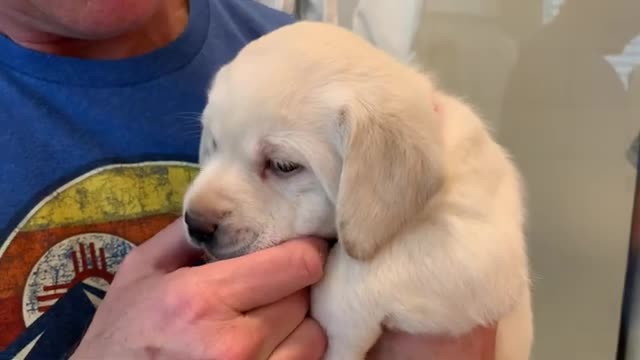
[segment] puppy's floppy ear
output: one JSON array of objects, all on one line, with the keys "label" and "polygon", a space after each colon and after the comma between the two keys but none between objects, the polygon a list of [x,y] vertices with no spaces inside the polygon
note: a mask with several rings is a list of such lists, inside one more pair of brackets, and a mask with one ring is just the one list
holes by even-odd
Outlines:
[{"label": "puppy's floppy ear", "polygon": [[383,245],[397,235],[426,204],[439,189],[442,182],[440,126],[433,126],[436,119],[425,119],[425,115],[433,118],[433,113],[424,108],[427,102],[424,98],[425,105],[417,109],[392,110],[386,113],[366,104],[359,103],[343,109],[340,114],[338,129],[342,139],[343,161],[336,206],[336,215],[338,238],[347,253],[355,259],[364,260],[372,258]]}]

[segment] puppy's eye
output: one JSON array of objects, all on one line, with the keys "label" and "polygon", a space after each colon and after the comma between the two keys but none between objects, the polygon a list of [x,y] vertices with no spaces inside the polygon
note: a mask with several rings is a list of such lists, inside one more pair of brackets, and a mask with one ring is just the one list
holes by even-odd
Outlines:
[{"label": "puppy's eye", "polygon": [[282,160],[267,160],[267,167],[272,171],[278,174],[285,175],[289,175],[298,171],[303,168],[301,165],[296,163]]}]

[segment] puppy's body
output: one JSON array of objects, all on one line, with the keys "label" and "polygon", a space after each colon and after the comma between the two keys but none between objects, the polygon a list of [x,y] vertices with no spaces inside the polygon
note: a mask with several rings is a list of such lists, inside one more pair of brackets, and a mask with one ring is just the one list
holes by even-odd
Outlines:
[{"label": "puppy's body", "polygon": [[325,278],[312,290],[312,314],[325,329],[330,340],[326,360],[362,359],[385,327],[408,332],[459,335],[477,326],[499,322],[497,359],[528,359],[532,338],[527,257],[522,227],[524,214],[518,173],[502,148],[494,142],[480,119],[464,102],[438,91],[426,76],[398,62],[347,31],[332,25],[302,22],[276,30],[246,46],[233,61],[218,72],[203,119],[204,128],[201,149],[202,171],[186,195],[185,209],[198,224],[211,223],[206,234],[190,225],[190,233],[213,257],[230,257],[265,248],[297,236],[312,235],[339,238],[328,259]]},{"label": "puppy's body", "polygon": [[502,319],[499,328],[496,359],[528,359],[532,333],[527,266],[522,231],[522,209],[518,179],[515,170],[501,149],[491,140],[469,108],[457,100],[440,94],[436,100],[444,118],[445,148],[442,154],[448,154],[443,163],[447,169],[443,187],[403,230],[376,256],[365,262],[351,258],[340,245],[329,256],[325,278],[312,291],[312,315],[323,324],[329,335],[330,346],[327,359],[361,359],[380,335],[383,326],[412,333],[423,333],[461,335],[480,324],[490,324]]}]

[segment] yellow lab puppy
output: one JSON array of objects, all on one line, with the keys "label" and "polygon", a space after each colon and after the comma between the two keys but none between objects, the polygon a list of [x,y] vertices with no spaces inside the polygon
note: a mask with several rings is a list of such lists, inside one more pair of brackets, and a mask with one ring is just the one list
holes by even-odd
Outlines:
[{"label": "yellow lab puppy", "polygon": [[202,119],[201,172],[185,196],[185,222],[191,240],[215,259],[230,258],[269,247],[295,237],[309,235],[339,239],[328,258],[325,278],[312,289],[312,316],[322,324],[329,338],[326,360],[361,360],[386,327],[411,333],[460,335],[479,325],[498,322],[497,359],[528,359],[532,340],[529,273],[523,229],[524,210],[519,174],[503,149],[493,141],[481,120],[467,104],[438,90],[429,77],[396,60],[345,29],[324,23],[300,22],[279,29],[249,44],[216,75]]}]

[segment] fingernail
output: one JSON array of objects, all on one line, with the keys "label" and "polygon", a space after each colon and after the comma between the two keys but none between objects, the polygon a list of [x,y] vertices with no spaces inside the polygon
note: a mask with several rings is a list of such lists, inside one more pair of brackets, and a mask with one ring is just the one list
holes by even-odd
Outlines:
[{"label": "fingernail", "polygon": [[329,247],[327,240],[319,238],[311,238],[311,243],[314,248],[320,253],[322,259],[323,265],[326,261]]}]

